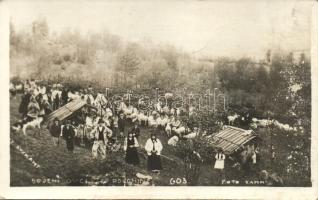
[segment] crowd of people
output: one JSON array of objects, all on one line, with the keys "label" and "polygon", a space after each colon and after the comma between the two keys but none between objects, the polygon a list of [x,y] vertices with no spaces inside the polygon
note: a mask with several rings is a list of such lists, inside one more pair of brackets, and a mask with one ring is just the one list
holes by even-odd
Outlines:
[{"label": "crowd of people", "polygon": [[[59,146],[61,137],[66,141],[66,148],[72,154],[76,145],[90,150],[94,159],[105,159],[110,152],[117,151],[122,148],[125,152],[125,162],[132,165],[139,165],[139,158],[138,149],[143,148],[148,157],[148,169],[155,172],[159,172],[162,168],[161,159],[161,153],[164,146],[155,133],[161,132],[165,133],[167,140],[167,145],[176,146],[180,140],[190,140],[200,135],[208,134],[207,132],[183,121],[182,116],[190,117],[196,114],[196,107],[178,108],[174,107],[167,101],[164,103],[160,101],[155,102],[146,109],[141,109],[143,102],[141,98],[134,105],[124,100],[115,101],[102,93],[95,91],[90,85],[87,89],[69,90],[60,84],[45,85],[35,80],[27,80],[25,82],[10,86],[10,93],[14,99],[17,93],[22,93],[21,102],[19,108],[22,118],[20,124],[26,123],[39,118],[45,118],[54,111],[74,100],[82,99],[88,106],[81,109],[66,119],[61,121],[57,117],[48,123],[48,128],[51,135],[53,145]],[[225,154],[220,149],[215,156],[215,163],[214,168],[220,170],[224,169]],[[141,133],[140,126],[148,127],[150,131],[149,138],[144,145],[140,145],[139,138]],[[221,121],[217,124],[222,128],[223,122]],[[134,124],[128,130],[128,124]]]},{"label": "crowd of people", "polygon": [[[41,117],[45,118],[55,110],[74,100],[80,99],[92,107],[85,107],[75,114],[70,117],[66,120],[60,121],[56,118],[48,124],[48,128],[52,136],[53,145],[59,145],[61,136],[66,142],[67,151],[74,152],[74,145],[78,145],[92,150],[92,158],[106,158],[107,152],[116,151],[122,146],[126,153],[125,159],[128,164],[139,165],[138,151],[139,145],[138,138],[140,134],[140,126],[150,127],[153,131],[143,147],[148,156],[148,170],[160,171],[162,168],[160,156],[163,146],[160,140],[156,135],[157,130],[164,131],[169,138],[168,145],[175,145],[179,138],[189,139],[197,136],[199,132],[197,127],[190,128],[189,126],[180,120],[180,113],[186,111],[166,105],[161,102],[157,102],[149,108],[145,110],[140,109],[139,104],[143,104],[142,100],[138,100],[138,105],[135,106],[124,101],[114,102],[109,98],[105,97],[103,93],[94,91],[92,87],[75,91],[69,90],[60,84],[45,85],[35,80],[26,80],[25,82],[14,85],[10,84],[10,93],[14,98],[18,92],[22,92],[21,102],[19,108],[22,118],[21,123],[26,123]],[[134,124],[130,130],[126,130],[128,122]],[[194,112],[190,108],[189,116]]]}]

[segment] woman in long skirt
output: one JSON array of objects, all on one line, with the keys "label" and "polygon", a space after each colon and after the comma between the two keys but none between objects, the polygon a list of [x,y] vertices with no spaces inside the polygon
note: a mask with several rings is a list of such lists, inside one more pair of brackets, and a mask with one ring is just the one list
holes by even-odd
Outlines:
[{"label": "woman in long skirt", "polygon": [[125,137],[124,148],[125,152],[126,150],[126,155],[125,159],[126,163],[136,165],[140,164],[139,163],[139,159],[137,149],[138,146],[139,148],[139,145],[136,137],[134,137],[132,132],[131,131],[126,139]]},{"label": "woman in long skirt", "polygon": [[218,176],[216,180],[219,185],[225,177],[224,171],[224,167],[225,155],[222,149],[219,149],[215,156],[216,161],[215,162],[214,169],[218,170],[217,171]]},{"label": "woman in long skirt", "polygon": [[222,149],[219,149],[217,154],[215,156],[216,161],[215,162],[214,168],[217,169],[223,170],[224,168],[224,166],[225,154],[224,154]]},{"label": "woman in long skirt", "polygon": [[147,151],[148,157],[148,170],[150,170],[154,172],[159,172],[157,171],[162,170],[161,158],[160,157],[162,149],[163,148],[162,145],[161,141],[157,138],[155,134],[153,134],[152,133],[151,138],[148,139],[145,145],[145,150]]}]

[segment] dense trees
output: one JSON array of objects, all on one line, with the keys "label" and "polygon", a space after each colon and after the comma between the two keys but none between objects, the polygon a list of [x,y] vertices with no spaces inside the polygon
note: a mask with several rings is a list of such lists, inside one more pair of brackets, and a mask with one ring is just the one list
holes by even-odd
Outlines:
[{"label": "dense trees", "polygon": [[270,110],[284,117],[286,113],[296,113],[298,117],[310,116],[310,90],[311,86],[310,75],[310,63],[303,53],[299,58],[292,54],[285,54],[269,51],[263,54],[266,62],[245,58],[235,60],[227,58],[220,58],[210,61],[198,59],[169,45],[156,46],[150,41],[134,43],[124,41],[119,37],[110,33],[105,29],[98,33],[89,33],[83,34],[78,30],[65,29],[59,33],[51,32],[45,19],[38,19],[25,28],[17,30],[12,22],[10,25],[10,53],[11,75],[26,78],[32,77],[54,79],[64,77],[80,80],[94,81],[105,87],[117,86],[151,88],[162,88],[166,90],[185,89],[202,93],[209,89],[216,87],[226,92],[229,104],[250,107],[264,113]]}]

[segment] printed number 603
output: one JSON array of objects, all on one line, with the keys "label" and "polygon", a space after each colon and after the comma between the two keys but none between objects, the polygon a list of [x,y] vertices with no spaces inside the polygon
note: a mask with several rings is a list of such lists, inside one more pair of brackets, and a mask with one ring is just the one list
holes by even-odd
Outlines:
[{"label": "printed number 603", "polygon": [[187,182],[186,178],[171,178],[170,181],[170,185],[176,185],[187,184]]}]

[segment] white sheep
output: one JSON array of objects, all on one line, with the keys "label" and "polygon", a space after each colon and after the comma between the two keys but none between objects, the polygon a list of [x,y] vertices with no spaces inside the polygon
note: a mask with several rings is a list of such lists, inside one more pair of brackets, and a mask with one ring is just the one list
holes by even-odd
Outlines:
[{"label": "white sheep", "polygon": [[154,115],[152,115],[148,117],[148,126],[151,127],[157,127],[157,123],[155,118]]},{"label": "white sheep", "polygon": [[178,136],[175,136],[171,137],[168,141],[168,145],[175,146],[176,146],[176,145],[179,140]]},{"label": "white sheep", "polygon": [[229,125],[233,125],[235,120],[240,116],[236,113],[234,115],[226,117],[228,118]]},{"label": "white sheep", "polygon": [[173,93],[165,93],[165,95],[164,95],[166,99],[173,98]]},{"label": "white sheep", "polygon": [[148,116],[146,115],[145,114],[142,110],[141,113],[140,111],[137,117],[137,119],[140,125],[143,123],[146,125],[148,121]]},{"label": "white sheep", "polygon": [[165,130],[168,136],[171,135],[172,127],[171,129],[171,124],[169,121],[166,126]]}]

